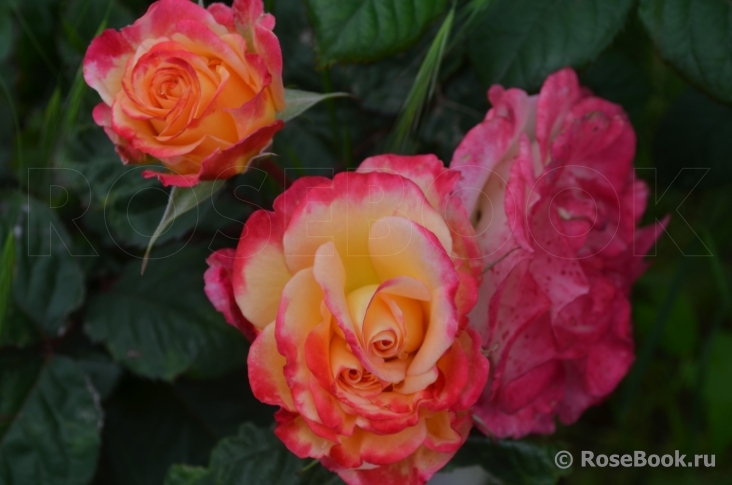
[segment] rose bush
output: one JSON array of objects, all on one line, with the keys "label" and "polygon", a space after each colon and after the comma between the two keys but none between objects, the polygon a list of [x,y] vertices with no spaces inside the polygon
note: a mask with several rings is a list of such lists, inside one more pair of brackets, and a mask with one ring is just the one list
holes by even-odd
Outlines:
[{"label": "rose bush", "polygon": [[337,174],[333,180],[319,177],[302,177],[275,201],[273,212],[258,210],[248,219],[237,250],[221,250],[211,255],[205,278],[207,296],[229,321],[254,339],[248,358],[249,378],[255,397],[281,408],[276,415],[276,435],[298,456],[316,458],[351,484],[400,484],[423,483],[450,459],[466,438],[473,422],[470,409],[486,383],[488,368],[477,333],[468,327],[466,315],[474,305],[481,274],[479,251],[467,215],[457,198],[450,198],[459,173],[445,169],[435,156],[407,157],[388,155],[367,159],[356,172]]},{"label": "rose bush", "polygon": [[493,86],[488,93],[492,107],[484,121],[470,131],[455,152],[450,167],[462,173],[455,192],[469,212],[483,253],[486,270],[477,305],[470,315],[470,325],[480,333],[491,363],[491,376],[475,410],[482,431],[501,437],[553,432],[555,415],[565,423],[573,423],[588,406],[598,403],[612,391],[627,372],[634,357],[628,297],[632,283],[644,269],[642,258],[657,238],[659,225],[636,230],[649,194],[646,184],[635,178],[632,164],[635,148],[635,133],[623,109],[580,88],[575,72],[567,68],[548,77],[539,94],[531,97],[524,91]]},{"label": "rose bush", "polygon": [[149,155],[159,161],[173,173],[145,172],[145,177],[158,177],[165,185],[192,186],[200,181],[232,177],[246,168],[249,161],[271,142],[272,136],[284,125],[275,117],[284,107],[284,92],[281,79],[282,59],[278,40],[273,33],[274,17],[263,12],[262,0],[235,0],[232,8],[216,2],[205,9],[188,0],[161,0],[152,4],[145,15],[119,32],[107,29],[91,43],[84,60],[85,81],[100,94],[102,101],[92,112],[96,123],[103,127],[125,163],[144,163]]}]

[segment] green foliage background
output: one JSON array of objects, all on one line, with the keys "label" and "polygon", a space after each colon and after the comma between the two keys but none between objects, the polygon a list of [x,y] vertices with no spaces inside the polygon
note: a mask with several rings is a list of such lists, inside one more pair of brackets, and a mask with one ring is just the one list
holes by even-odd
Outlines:
[{"label": "green foliage background", "polygon": [[[732,243],[732,3],[715,0],[267,0],[266,9],[275,14],[284,57],[286,87],[318,92],[349,92],[353,97],[326,100],[289,123],[275,139],[273,160],[289,180],[305,175],[327,175],[354,167],[367,156],[386,151],[437,153],[446,163],[466,131],[480,121],[488,109],[485,89],[495,82],[536,92],[546,75],[568,64],[578,69],[583,85],[626,108],[638,134],[637,169],[653,190],[645,222],[670,214],[673,218],[632,298],[638,358],[631,372],[608,401],[587,411],[578,423],[549,436],[519,441],[494,441],[475,434],[448,467],[481,465],[502,484],[732,484],[732,297],[729,248]],[[91,120],[91,108],[100,100],[81,78],[80,64],[89,41],[104,27],[121,28],[140,16],[151,2],[144,0],[3,0],[0,13],[0,484],[135,485],[325,484],[340,481],[324,469],[290,455],[270,431],[273,409],[254,400],[247,383],[246,342],[208,303],[202,291],[206,256],[215,248],[234,246],[245,218],[259,207],[270,207],[284,180],[257,169],[229,181],[221,191],[178,219],[158,238],[144,276],[140,276],[141,258],[166,208],[168,191],[140,177],[138,168],[121,165],[107,137]],[[577,463],[581,449],[598,453],[716,454],[715,468],[579,468]],[[560,448],[574,452],[576,466],[563,473],[553,465],[553,455]]]}]

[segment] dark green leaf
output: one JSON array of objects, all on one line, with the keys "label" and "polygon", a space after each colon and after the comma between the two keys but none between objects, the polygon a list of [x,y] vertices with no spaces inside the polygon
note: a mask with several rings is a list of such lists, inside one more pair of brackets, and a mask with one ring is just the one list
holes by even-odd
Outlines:
[{"label": "dark green leaf", "polygon": [[550,485],[556,483],[559,478],[570,474],[572,469],[562,470],[555,465],[554,458],[556,454],[560,449],[554,446],[534,443],[528,441],[496,440],[481,436],[470,436],[450,463],[450,467],[466,467],[478,464],[505,485]]},{"label": "dark green leaf", "polygon": [[[105,225],[117,246],[129,246],[147,248],[159,227],[169,205],[171,195],[167,189],[163,189],[157,181],[141,179],[140,173],[143,167],[138,166],[127,169],[113,185],[103,199]],[[181,237],[195,227],[202,210],[182,212],[178,217],[173,218],[167,228],[158,234],[157,242],[161,244]],[[119,159],[114,164],[120,164]],[[148,166],[148,169],[156,167]]]},{"label": "dark green leaf", "polygon": [[8,56],[12,50],[13,46],[13,27],[11,17],[11,12],[9,8],[4,8],[0,7],[0,62],[4,61]]},{"label": "dark green leaf", "polygon": [[622,26],[634,0],[496,0],[490,8],[480,14],[469,40],[469,54],[482,82],[486,86],[498,83],[508,87],[518,87],[532,91],[537,89],[549,74],[566,66],[578,67],[594,59],[609,43]]},{"label": "dark green leaf", "polygon": [[11,193],[3,197],[4,201],[0,209],[0,216],[4,221],[3,226],[19,234],[16,238],[16,273],[13,293],[16,304],[46,335],[54,337],[63,332],[66,317],[82,303],[84,295],[84,277],[76,257],[72,256],[73,246],[70,238],[63,225],[52,210],[40,202],[18,193]]},{"label": "dark green leaf", "polygon": [[590,88],[595,95],[619,104],[624,108],[634,122],[642,114],[646,104],[653,93],[648,74],[627,55],[621,51],[611,49],[603,54],[585,70],[581,74],[580,79],[582,85]]},{"label": "dark green leaf", "polygon": [[708,373],[705,383],[704,394],[706,398],[710,432],[714,446],[720,452],[732,443],[732,416],[729,411],[732,407],[732,389],[729,384],[732,380],[732,335],[728,332],[720,332],[712,344]]},{"label": "dark green leaf", "polygon": [[11,346],[23,348],[28,347],[38,342],[42,338],[37,326],[17,306],[14,301],[10,301],[6,318],[6,324],[4,325],[2,334],[0,334],[0,347],[7,346]]},{"label": "dark green leaf", "polygon": [[89,378],[92,384],[102,400],[106,399],[112,392],[122,374],[122,368],[110,359],[108,355],[102,352],[93,352],[93,351],[75,357],[75,362],[85,373]]},{"label": "dark green leaf", "polygon": [[320,60],[324,65],[339,61],[356,61],[375,60],[406,48],[415,42],[423,31],[445,10],[448,0],[308,0],[309,13],[315,31],[316,45]]},{"label": "dark green leaf", "polygon": [[[679,188],[691,189],[698,183],[700,187],[711,187],[732,182],[732,108],[718,103],[693,89],[688,89],[669,109],[659,125],[653,147],[653,155],[658,174],[659,183],[663,188],[672,183]],[[705,175],[705,169],[710,169]],[[687,168],[695,170],[682,170]]]},{"label": "dark green leaf", "polygon": [[249,424],[244,424],[240,428],[237,436],[225,439],[217,445],[212,454],[210,465],[217,483],[229,485],[245,485],[296,484],[300,480],[296,473],[303,467],[303,462],[290,452],[271,430],[262,429]]},{"label": "dark green leaf", "polygon": [[41,359],[29,360],[19,357],[3,357],[0,362],[0,482],[9,484],[66,485],[85,485],[93,477],[100,442],[99,431],[101,424],[102,412],[83,372],[70,359],[63,357],[54,357],[45,363]]},{"label": "dark green leaf", "polygon": [[302,89],[318,90],[322,89],[320,73],[316,72],[316,63],[312,45],[313,32],[307,17],[307,8],[303,0],[279,0],[270,4],[272,9],[268,9],[276,18],[275,32],[282,48],[283,59],[287,59],[283,66],[283,78],[286,86],[296,86]]},{"label": "dark green leaf", "polygon": [[0,340],[3,333],[3,329],[11,302],[12,292],[12,284],[15,268],[15,239],[12,231],[7,231],[7,235],[5,238],[0,254]]},{"label": "dark green leaf", "polygon": [[366,64],[350,64],[334,67],[332,71],[338,79],[350,88],[364,110],[375,112],[389,116],[396,115],[403,105],[412,86],[420,65],[419,59],[409,55],[415,48],[410,50],[374,63]]},{"label": "dark green leaf", "polygon": [[446,85],[441,86],[441,95],[425,114],[425,118],[419,134],[421,144],[425,153],[434,153],[443,161],[450,161],[454,151],[469,130],[482,121],[488,109],[488,101],[474,71],[466,69],[458,75],[453,77]]},{"label": "dark green leaf", "polygon": [[[206,484],[225,485],[299,485],[301,477],[297,474],[303,467],[305,462],[299,459],[289,451],[273,432],[248,423],[241,426],[237,436],[225,439],[218,444],[212,453],[208,473],[194,472],[196,480],[190,481],[190,474],[186,475],[178,466],[172,468],[166,480],[166,485],[202,485]],[[172,481],[177,477],[189,478],[189,481]]]},{"label": "dark green leaf", "polygon": [[284,110],[277,114],[277,118],[284,121],[288,121],[298,116],[316,104],[327,99],[338,97],[350,96],[346,93],[331,93],[325,94],[315,93],[293,89],[285,89],[285,100],[286,106]]},{"label": "dark green leaf", "polygon": [[729,2],[716,0],[641,0],[640,5],[640,15],[654,40],[663,58],[681,71],[690,81],[716,98],[728,102],[732,102],[732,50],[729,45],[732,41],[732,6]]},{"label": "dark green leaf", "polygon": [[264,404],[255,398],[248,383],[248,374],[246,368],[241,368],[211,379],[198,379],[185,376],[178,379],[172,386],[175,393],[179,400],[185,403],[186,408],[218,438],[234,435],[242,422],[248,421],[258,425],[267,425],[272,422],[273,417],[276,407]]},{"label": "dark green leaf", "polygon": [[[199,415],[193,412],[169,384],[152,382],[128,376],[124,378],[105,406],[106,417],[103,436],[104,450],[96,483],[120,485],[160,485],[163,481],[168,468],[175,463],[188,463],[194,465],[205,465],[213,447],[221,437],[208,428]],[[247,386],[243,380],[240,385]]]},{"label": "dark green leaf", "polygon": [[[317,175],[332,177],[334,173],[332,168],[337,165],[338,161],[331,148],[333,141],[329,138],[330,132],[327,128],[327,113],[324,105],[317,106],[306,115],[287,123],[274,142],[274,148],[281,157],[279,162],[288,172],[288,176],[297,175]],[[311,170],[315,168],[323,170]]]},{"label": "dark green leaf", "polygon": [[203,274],[206,268],[205,260],[210,252],[203,247],[185,247],[174,254],[157,260],[153,257],[144,276],[140,276],[140,262],[134,260],[126,266],[120,279],[107,291],[97,294],[91,299],[86,318],[87,332],[93,339],[103,342],[116,360],[132,370],[145,376],[170,380],[179,374],[193,368],[201,375],[212,374],[243,364],[246,358],[246,348],[243,336],[224,321],[223,317],[215,310],[203,292]]},{"label": "dark green leaf", "polygon": [[194,480],[199,474],[194,467],[206,464],[216,443],[227,436],[235,435],[241,423],[253,419],[264,425],[271,423],[274,408],[263,404],[254,398],[248,385],[246,368],[213,379],[201,380],[184,377],[176,380],[174,384],[154,383],[131,376],[125,377],[106,405],[109,412],[104,434],[106,446],[98,483],[122,485],[159,485],[170,467],[175,463],[189,464],[173,474],[176,480],[189,480],[181,483],[198,483]]},{"label": "dark green leaf", "polygon": [[424,106],[433,94],[444,52],[451,31],[454,18],[454,9],[451,9],[430,46],[417,74],[407,97],[401,110],[391,137],[388,143],[388,152],[405,153],[409,135],[414,132],[419,121]]},{"label": "dark green leaf", "polygon": [[[680,294],[673,304],[670,316],[661,343],[664,349],[671,355],[680,356],[690,356],[696,348],[699,338],[697,327],[698,323],[688,298]],[[663,292],[656,292],[657,299],[651,302],[640,302],[633,306],[634,321],[639,329],[646,335],[650,334],[657,311],[663,299]]]},{"label": "dark green leaf", "polygon": [[213,477],[206,468],[186,465],[173,465],[170,469],[165,479],[164,485],[216,485]]}]

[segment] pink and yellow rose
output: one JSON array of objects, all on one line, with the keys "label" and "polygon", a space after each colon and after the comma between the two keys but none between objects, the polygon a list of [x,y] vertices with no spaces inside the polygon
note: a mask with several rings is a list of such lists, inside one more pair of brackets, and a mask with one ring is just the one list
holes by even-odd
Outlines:
[{"label": "pink and yellow rose", "polygon": [[522,90],[493,86],[488,93],[492,106],[484,121],[470,131],[456,150],[450,167],[462,173],[455,192],[469,212],[483,254],[486,269],[477,304],[470,314],[470,326],[480,333],[491,363],[491,376],[475,410],[481,429],[491,435],[519,437],[532,432],[553,433],[556,415],[566,424],[576,421],[584,410],[606,398],[627,372],[634,358],[628,296],[631,286],[645,268],[643,258],[660,233],[661,225],[637,229],[649,193],[645,183],[635,178],[632,164],[635,148],[635,133],[623,109],[580,88],[575,72],[567,68],[548,77],[539,94],[531,97]]},{"label": "pink and yellow rose", "polygon": [[284,92],[281,79],[282,59],[279,43],[273,32],[274,18],[263,12],[262,0],[235,0],[231,8],[217,2],[205,9],[188,0],[161,0],[152,4],[146,14],[133,24],[118,31],[108,29],[93,41],[86,54],[83,69],[86,82],[100,94],[102,101],[92,112],[96,123],[103,127],[125,163],[144,163],[151,157],[160,161],[171,173],[147,171],[145,177],[158,177],[165,185],[192,186],[200,181],[231,177],[243,171],[251,159],[263,150],[284,124],[275,117],[284,107]]},{"label": "pink and yellow rose", "polygon": [[466,211],[452,194],[459,174],[446,168],[433,156],[406,157],[389,155],[367,158],[356,172],[337,174],[334,179],[304,176],[275,201],[273,212],[258,210],[248,219],[237,249],[218,251],[211,256],[205,277],[207,295],[228,321],[254,338],[248,359],[250,383],[256,398],[279,407],[275,433],[298,456],[316,458],[350,484],[422,484],[449,460],[465,440],[472,424],[471,408],[485,385],[488,369],[477,332],[468,327],[467,314],[474,305],[481,278],[480,255]]}]

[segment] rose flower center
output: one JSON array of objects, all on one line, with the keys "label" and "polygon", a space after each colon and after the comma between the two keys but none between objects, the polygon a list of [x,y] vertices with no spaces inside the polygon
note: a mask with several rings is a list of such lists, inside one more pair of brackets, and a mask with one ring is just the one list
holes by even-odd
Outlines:
[{"label": "rose flower center", "polygon": [[397,295],[390,294],[384,291],[377,292],[378,285],[368,285],[355,290],[348,295],[347,300],[350,314],[357,328],[361,328],[361,337],[369,355],[383,360],[406,359],[421,346],[425,333],[424,314],[421,304],[413,299]]}]

